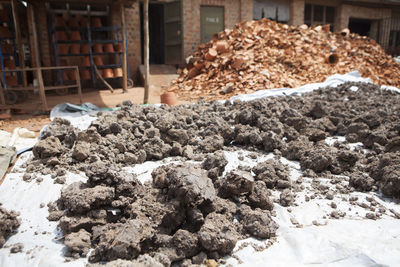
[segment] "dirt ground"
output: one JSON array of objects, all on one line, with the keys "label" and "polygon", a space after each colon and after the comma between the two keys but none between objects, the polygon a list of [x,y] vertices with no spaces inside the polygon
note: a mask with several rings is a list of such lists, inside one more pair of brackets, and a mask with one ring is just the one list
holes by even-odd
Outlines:
[{"label": "dirt ground", "polygon": [[[29,111],[24,114],[13,114],[12,118],[7,120],[0,120],[0,130],[11,132],[18,127],[23,127],[28,129],[37,133],[46,125],[50,122],[48,114],[36,116],[32,114],[37,114],[41,107],[39,96],[31,96],[29,99],[22,103],[16,104],[16,112],[21,106]],[[115,89],[113,93],[108,90],[102,90],[86,89],[83,93],[83,102],[89,102],[100,107],[114,107],[127,99],[136,104],[142,104],[144,97],[144,87],[134,87],[129,89],[125,94],[122,89]],[[163,65],[152,65],[150,68],[150,96],[149,100],[150,104],[160,103],[160,95],[163,89],[167,87],[176,76],[176,71],[174,67]],[[60,103],[67,102],[75,104],[79,104],[79,96],[75,93],[71,93],[67,95],[61,96],[51,93],[46,96],[49,109],[50,109]]]}]

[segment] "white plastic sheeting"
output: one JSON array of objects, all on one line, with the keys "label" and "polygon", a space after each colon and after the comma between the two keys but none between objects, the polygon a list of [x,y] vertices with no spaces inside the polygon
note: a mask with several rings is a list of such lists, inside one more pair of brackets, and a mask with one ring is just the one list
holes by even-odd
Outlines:
[{"label": "white plastic sheeting", "polygon": [[[400,213],[400,204],[391,199],[387,199],[375,193],[365,193],[353,192],[350,196],[357,196],[363,202],[369,196],[387,208],[387,214],[377,221],[365,219],[366,210],[358,206],[352,206],[341,198],[348,198],[349,195],[335,194],[333,200],[318,198],[305,202],[305,194],[309,194],[311,179],[304,178],[305,191],[296,194],[296,206],[291,207],[291,211],[276,204],[274,209],[277,216],[273,218],[279,225],[276,240],[270,247],[266,248],[268,240],[249,239],[240,241],[235,248],[233,257],[226,257],[227,264],[246,266],[400,266],[400,221],[391,217],[390,208]],[[61,236],[56,222],[49,222],[46,218],[48,214],[47,207],[40,208],[41,203],[46,204],[59,198],[62,185],[55,184],[49,175],[36,175],[44,179],[40,184],[35,181],[28,183],[22,180],[24,169],[21,165],[29,160],[33,155],[29,152],[22,155],[11,172],[0,187],[0,201],[5,208],[20,211],[22,222],[17,234],[10,237],[6,243],[6,247],[19,242],[24,244],[23,253],[11,254],[8,247],[0,249],[0,266],[85,266],[87,259],[80,259],[67,262],[63,256],[65,249],[57,239]],[[250,100],[256,98],[307,92],[326,86],[335,86],[347,81],[369,82],[355,73],[344,75],[334,75],[322,83],[308,85],[295,89],[280,89],[260,91],[250,95],[237,96],[232,99]],[[225,172],[233,169],[240,165],[254,166],[259,162],[272,158],[273,154],[259,154],[256,160],[249,157],[247,151],[226,152],[228,163]],[[142,183],[150,179],[152,170],[171,161],[148,162],[124,169],[137,175]],[[333,211],[329,204],[333,201],[338,205],[337,210],[346,212],[346,216],[340,220],[327,219],[326,215]],[[299,163],[281,158],[282,163],[291,167],[291,176],[294,181],[301,175]],[[86,181],[86,175],[67,173],[66,185],[76,181]],[[303,227],[297,228],[291,223],[290,218],[295,218]],[[73,124],[78,123],[82,129],[84,119],[80,118],[72,121]],[[240,246],[248,242],[258,245]],[[273,196],[278,196],[279,192],[273,191]],[[398,91],[398,88],[382,88]],[[326,178],[326,185],[332,186]],[[326,143],[333,144],[330,138]],[[344,140],[343,136],[335,139]],[[240,154],[244,157],[241,161]]]}]

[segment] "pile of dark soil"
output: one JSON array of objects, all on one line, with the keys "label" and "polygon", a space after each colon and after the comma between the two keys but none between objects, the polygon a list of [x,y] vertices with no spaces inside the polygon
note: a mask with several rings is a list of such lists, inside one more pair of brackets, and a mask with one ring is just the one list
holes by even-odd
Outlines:
[{"label": "pile of dark soil", "polygon": [[[201,102],[191,105],[151,107],[142,107],[126,102],[113,114],[99,114],[99,118],[86,131],[78,131],[66,121],[58,119],[45,131],[43,139],[33,149],[35,158],[28,164],[27,171],[49,174],[56,180],[61,180],[67,171],[84,171],[89,179],[86,183],[75,183],[64,189],[57,203],[50,205],[50,220],[57,220],[64,233],[69,255],[77,257],[86,255],[91,247],[95,249],[89,257],[92,262],[120,259],[155,262],[165,265],[179,263],[184,265],[201,263],[207,259],[217,259],[232,252],[237,240],[250,236],[262,239],[273,237],[278,226],[273,220],[273,200],[283,206],[292,206],[296,192],[302,189],[297,181],[291,181],[288,168],[279,162],[280,155],[299,162],[304,176],[333,178],[337,175],[349,176],[349,184],[341,188],[341,192],[381,190],[387,196],[400,197],[400,94],[390,91],[383,91],[373,84],[347,83],[336,88],[324,88],[302,96],[277,97],[246,102]],[[250,169],[242,167],[224,174],[227,161],[220,150],[242,148],[263,153],[272,152],[277,156]],[[121,167],[176,156],[183,164],[159,167],[152,173],[153,183],[141,184],[134,175],[121,171]],[[346,136],[346,141],[329,145],[324,141],[331,136]],[[272,199],[270,190],[281,190],[279,199]],[[363,143],[354,149],[348,144],[357,142]],[[202,161],[201,164],[185,163],[186,160]]]},{"label": "pile of dark soil", "polygon": [[21,223],[20,219],[18,217],[18,213],[14,211],[8,211],[0,205],[0,248],[2,248],[7,238],[11,236],[16,230],[20,225]]}]

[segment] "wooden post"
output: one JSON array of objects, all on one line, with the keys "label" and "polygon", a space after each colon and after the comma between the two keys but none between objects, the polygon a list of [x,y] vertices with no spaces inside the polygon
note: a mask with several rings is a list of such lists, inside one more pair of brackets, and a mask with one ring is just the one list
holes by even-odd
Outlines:
[{"label": "wooden post", "polygon": [[128,78],[127,69],[127,60],[126,41],[126,29],[125,14],[125,10],[123,2],[121,2],[120,5],[121,16],[121,20],[122,28],[121,26],[122,32],[122,37],[123,57],[122,64],[123,74],[123,91],[126,92],[127,92],[127,82]]},{"label": "wooden post", "polygon": [[145,75],[144,80],[145,78],[144,85],[144,104],[148,104],[149,102],[149,35],[148,14],[148,10],[149,0],[144,0],[144,67]]},{"label": "wooden post", "polygon": [[78,89],[78,93],[80,101],[80,104],[83,104],[83,99],[81,85],[80,77],[79,72],[79,68],[77,67],[75,67],[76,80]]},{"label": "wooden post", "polygon": [[40,68],[37,69],[37,74],[39,86],[39,92],[42,102],[43,111],[47,111],[48,110],[46,98],[45,94],[44,85],[42,74],[42,69]]},{"label": "wooden post", "polygon": [[38,35],[37,37],[36,23],[34,10],[33,5],[28,2],[27,13],[28,11],[30,16],[31,21],[27,22],[31,25],[32,33],[32,43],[33,47],[32,48],[34,51],[34,57],[30,60],[32,60],[32,65],[35,67],[40,67],[41,65],[39,54]]},{"label": "wooden post", "polygon": [[[15,5],[17,4],[15,0],[11,1],[14,25],[15,31],[16,42],[18,49],[18,54],[20,65],[20,66],[23,70],[25,67],[25,61],[21,34],[19,20],[17,11],[18,9],[19,8]],[[27,88],[27,73],[24,71],[22,71],[23,86]]]},{"label": "wooden post", "polygon": [[3,92],[3,88],[4,87],[0,86],[0,103],[1,105],[5,105],[6,104],[5,99],[4,90]]}]

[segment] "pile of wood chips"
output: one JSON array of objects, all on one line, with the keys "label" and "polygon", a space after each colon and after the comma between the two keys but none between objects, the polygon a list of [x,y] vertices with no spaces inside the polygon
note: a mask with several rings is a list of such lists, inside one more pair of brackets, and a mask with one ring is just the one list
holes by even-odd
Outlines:
[{"label": "pile of wood chips", "polygon": [[337,33],[329,32],[329,25],[315,26],[310,28],[305,25],[299,26],[291,26],[274,22],[267,19],[257,21],[249,21],[236,24],[233,30],[225,30],[208,43],[200,45],[198,49],[183,70],[179,70],[180,77],[173,81],[168,91],[173,91],[178,94],[181,99],[192,101],[197,100],[201,97],[207,100],[218,99],[226,99],[238,94],[246,94],[259,90],[286,87],[294,88],[305,84],[324,81],[328,77],[336,73],[344,74],[357,69],[363,77],[368,77],[376,84],[400,87],[400,64],[396,63],[391,56],[386,54],[379,44],[369,38],[355,34],[350,34],[347,29]]}]

